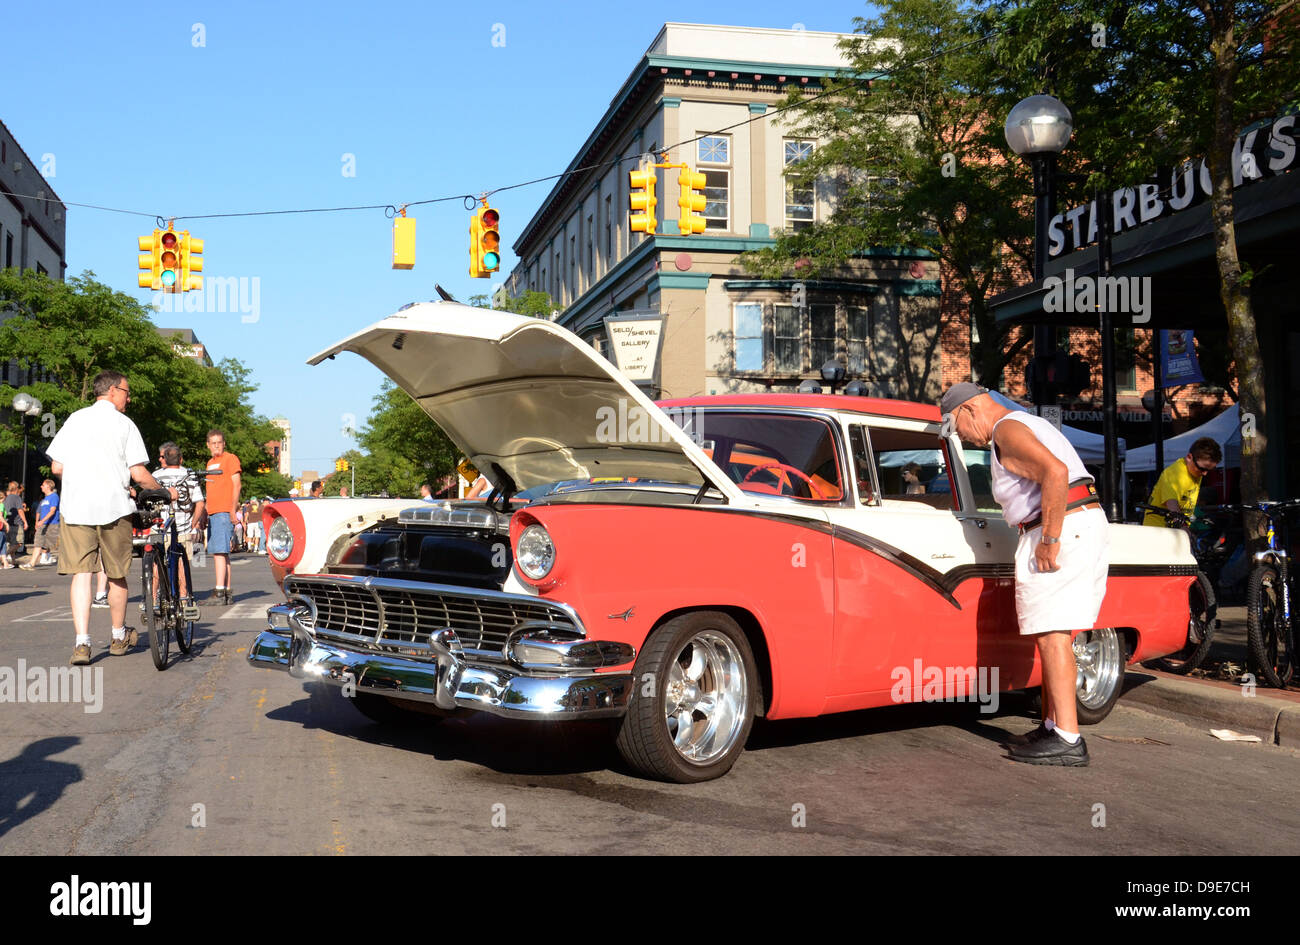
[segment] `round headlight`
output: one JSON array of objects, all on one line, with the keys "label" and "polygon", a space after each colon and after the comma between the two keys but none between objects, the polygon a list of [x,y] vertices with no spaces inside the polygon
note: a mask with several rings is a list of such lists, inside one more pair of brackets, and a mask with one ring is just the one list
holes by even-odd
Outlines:
[{"label": "round headlight", "polygon": [[555,548],[551,538],[545,528],[540,525],[531,525],[523,530],[517,545],[516,562],[525,576],[535,580],[541,580],[551,571],[555,560]]},{"label": "round headlight", "polygon": [[267,550],[273,558],[282,561],[287,559],[293,552],[294,540],[291,528],[284,517],[276,517],[270,526],[266,539]]}]

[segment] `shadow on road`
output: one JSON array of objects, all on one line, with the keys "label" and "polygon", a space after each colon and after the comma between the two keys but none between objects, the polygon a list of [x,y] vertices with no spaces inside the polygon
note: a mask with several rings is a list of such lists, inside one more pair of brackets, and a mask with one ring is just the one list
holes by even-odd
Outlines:
[{"label": "shadow on road", "polygon": [[61,736],[43,739],[29,744],[20,755],[0,764],[0,837],[21,823],[37,816],[52,806],[68,786],[82,780],[81,767],[70,763],[50,760],[50,756],[63,752],[79,744],[80,738],[72,736]]},{"label": "shadow on road", "polygon": [[268,712],[266,718],[320,729],[359,741],[427,755],[441,761],[458,760],[484,766],[500,773],[548,775],[581,773],[620,767],[621,762],[614,748],[615,729],[606,721],[537,722],[503,719],[480,712],[454,718],[417,717],[403,724],[378,724],[360,714],[334,686],[314,689],[291,704]]}]

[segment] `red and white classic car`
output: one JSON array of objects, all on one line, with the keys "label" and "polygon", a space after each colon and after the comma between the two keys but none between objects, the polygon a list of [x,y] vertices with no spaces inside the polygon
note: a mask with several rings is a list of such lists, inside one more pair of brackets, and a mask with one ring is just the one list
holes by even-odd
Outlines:
[{"label": "red and white classic car", "polygon": [[[701,397],[653,404],[590,346],[551,322],[444,302],[412,305],[314,356],[313,365],[348,350],[369,359],[410,394],[496,486],[491,499],[467,502],[320,500],[273,504],[265,512],[270,559],[287,594],[250,650],[250,663],[341,688],[360,710],[378,721],[419,712],[431,720],[467,709],[537,720],[616,717],[618,747],[631,768],[652,777],[686,783],[720,776],[741,755],[754,718],[805,717],[913,701],[976,699],[1041,683],[1035,645],[1017,634],[1013,586],[1015,536],[990,496],[989,455],[942,436],[936,406],[859,397],[792,394]],[[1076,635],[1079,713],[1085,724],[1103,719],[1120,695],[1125,664],[1173,653],[1186,643],[1195,563],[1182,531],[1112,524],[1110,586],[1097,625]],[[903,468],[915,463],[921,486],[904,483]]]}]

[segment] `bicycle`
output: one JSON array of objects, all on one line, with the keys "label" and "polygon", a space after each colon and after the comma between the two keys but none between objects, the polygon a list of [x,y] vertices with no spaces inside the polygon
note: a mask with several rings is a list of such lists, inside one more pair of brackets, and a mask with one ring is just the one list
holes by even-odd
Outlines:
[{"label": "bicycle", "polygon": [[1251,503],[1245,509],[1265,515],[1268,521],[1265,549],[1255,554],[1247,586],[1247,640],[1253,666],[1270,686],[1285,689],[1295,675],[1297,659],[1294,630],[1291,614],[1291,586],[1294,579],[1289,570],[1288,556],[1291,540],[1288,515],[1300,508],[1300,499]]},{"label": "bicycle", "polygon": [[[1180,650],[1167,656],[1147,661],[1147,666],[1177,675],[1185,675],[1200,666],[1209,653],[1218,624],[1217,617],[1218,606],[1214,583],[1206,571],[1220,569],[1226,554],[1223,538],[1224,529],[1216,535],[1201,534],[1191,541],[1192,552],[1197,561],[1196,581],[1189,590],[1189,615],[1187,644]],[[1190,534],[1191,519],[1181,511],[1140,503],[1140,509],[1162,515],[1171,526],[1188,529]],[[1201,518],[1212,521],[1211,514],[1233,511],[1232,507],[1220,506],[1211,512],[1203,513]]]},{"label": "bicycle", "polygon": [[[142,576],[142,611],[150,642],[151,655],[156,668],[161,671],[167,669],[171,637],[174,636],[182,656],[191,653],[195,623],[201,616],[193,597],[194,588],[189,559],[177,533],[176,515],[169,492],[164,489],[143,491],[136,505],[148,529],[141,542]],[[220,474],[220,470],[191,472],[173,485],[178,494],[176,502],[182,506],[189,502],[189,489],[198,485],[202,476]],[[183,573],[189,596],[181,599],[179,578]],[[154,586],[155,572],[157,575],[158,591],[155,601]]]}]

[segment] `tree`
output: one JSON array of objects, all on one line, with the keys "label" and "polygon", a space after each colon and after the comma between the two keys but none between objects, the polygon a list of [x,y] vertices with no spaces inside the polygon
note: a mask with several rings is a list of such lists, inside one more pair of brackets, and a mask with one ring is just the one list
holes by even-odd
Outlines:
[{"label": "tree", "polygon": [[790,187],[833,189],[834,209],[829,219],[800,231],[778,233],[774,246],[743,255],[742,263],[750,272],[770,278],[794,274],[806,278],[836,273],[852,275],[851,262],[867,248],[903,246],[927,250],[940,260],[946,281],[954,280],[966,299],[973,331],[972,361],[978,378],[996,388],[1004,367],[1029,340],[1015,329],[995,322],[988,304],[993,295],[1012,286],[1031,259],[1032,217],[1025,214],[1026,169],[1006,159],[1001,133],[1005,113],[996,111],[998,77],[990,66],[977,21],[960,0],[899,0],[881,5],[878,17],[854,20],[856,34],[840,44],[850,65],[814,98],[796,89],[785,102],[793,108],[781,120],[794,135],[821,139],[810,155],[787,171]]},{"label": "tree", "polygon": [[358,493],[365,494],[387,491],[395,495],[418,495],[421,482],[435,482],[454,470],[461,454],[442,430],[405,391],[386,379],[374,400],[372,410],[357,438],[366,455],[356,457]]}]

